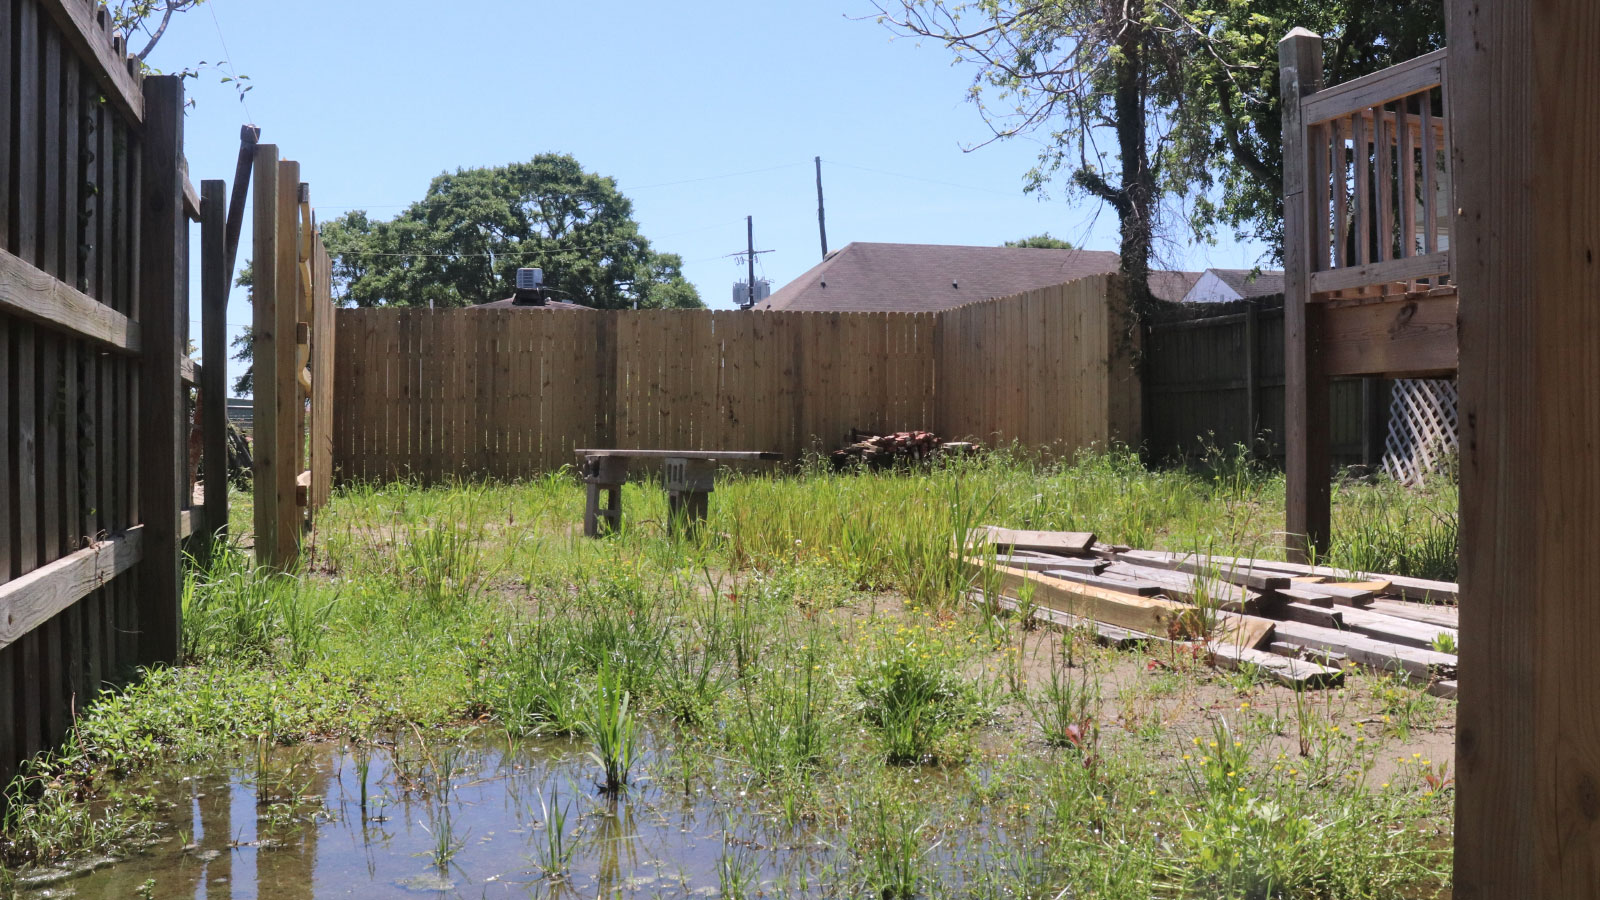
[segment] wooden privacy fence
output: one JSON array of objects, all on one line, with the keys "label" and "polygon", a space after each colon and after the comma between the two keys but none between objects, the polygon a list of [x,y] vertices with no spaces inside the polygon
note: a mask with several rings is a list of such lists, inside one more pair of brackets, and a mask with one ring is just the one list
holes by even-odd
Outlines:
[{"label": "wooden privacy fence", "polygon": [[[1157,460],[1196,458],[1212,447],[1227,451],[1240,444],[1258,457],[1281,459],[1284,454],[1285,415],[1284,312],[1281,305],[1247,301],[1226,306],[1233,312],[1177,321],[1158,321],[1149,325],[1144,347],[1145,449]],[[1382,462],[1389,407],[1389,386],[1383,379],[1334,379],[1329,391],[1331,454],[1336,464],[1377,466]]]},{"label": "wooden privacy fence", "polygon": [[181,541],[191,531],[207,533],[216,523],[191,503],[188,460],[188,384],[201,373],[187,358],[188,219],[200,215],[183,156],[184,96],[180,77],[145,77],[110,28],[107,12],[87,0],[13,0],[0,7],[0,209],[0,513],[0,785],[9,781],[20,762],[61,740],[77,713],[105,686],[121,682],[138,666],[176,659],[179,651]]},{"label": "wooden privacy fence", "polygon": [[252,296],[253,318],[254,542],[258,565],[289,569],[298,558],[302,534],[310,525],[314,512],[328,501],[332,486],[333,378],[335,334],[331,296],[331,260],[317,231],[308,185],[300,181],[300,163],[280,159],[276,145],[262,145],[255,149],[254,251]]},{"label": "wooden privacy fence", "polygon": [[852,428],[879,432],[930,427],[949,437],[1067,449],[1118,439],[1137,441],[1137,387],[1120,340],[1121,290],[1113,276],[1099,277],[941,313],[837,313],[674,310],[647,311],[346,309],[336,313],[334,465],[344,481],[484,475],[512,479],[573,464],[575,447],[777,451],[794,461],[807,449],[832,450]]},{"label": "wooden privacy fence", "polygon": [[1136,447],[1141,441],[1141,386],[1134,364],[1140,341],[1118,275],[1095,276],[1010,297],[963,306],[940,314],[934,425],[939,434],[998,445],[1014,442],[1069,457],[1078,448],[1121,442]]}]

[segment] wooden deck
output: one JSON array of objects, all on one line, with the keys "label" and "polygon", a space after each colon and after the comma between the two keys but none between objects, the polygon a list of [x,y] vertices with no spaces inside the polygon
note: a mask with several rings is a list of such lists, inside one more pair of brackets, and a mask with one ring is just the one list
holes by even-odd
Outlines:
[{"label": "wooden deck", "polygon": [[1298,28],[1279,44],[1284,107],[1285,225],[1286,545],[1297,562],[1326,552],[1330,539],[1331,493],[1329,382],[1334,377],[1449,378],[1458,373],[1457,291],[1453,280],[1451,146],[1445,78],[1448,50],[1442,49],[1339,86],[1322,86],[1322,38]]}]

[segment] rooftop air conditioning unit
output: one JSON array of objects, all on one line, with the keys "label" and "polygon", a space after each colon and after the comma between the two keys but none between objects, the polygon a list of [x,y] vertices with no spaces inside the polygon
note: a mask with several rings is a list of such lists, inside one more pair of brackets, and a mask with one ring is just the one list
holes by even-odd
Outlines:
[{"label": "rooftop air conditioning unit", "polygon": [[539,290],[543,284],[543,273],[541,268],[518,268],[516,276],[516,288],[520,291],[526,290],[530,291]]}]

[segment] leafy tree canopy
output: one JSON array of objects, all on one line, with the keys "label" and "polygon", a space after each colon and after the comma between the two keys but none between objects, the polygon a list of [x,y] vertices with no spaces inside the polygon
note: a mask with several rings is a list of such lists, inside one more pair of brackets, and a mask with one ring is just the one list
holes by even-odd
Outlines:
[{"label": "leafy tree canopy", "polygon": [[1011,248],[1069,249],[1076,249],[1071,242],[1053,237],[1047,231],[1040,234],[1022,239],[1006,241],[1003,246]]},{"label": "leafy tree canopy", "polygon": [[[1293,27],[1303,27],[1324,37],[1324,82],[1334,86],[1445,46],[1443,0],[1230,0],[1203,4],[1190,1],[1186,19],[1193,30],[1195,49],[1186,62],[1185,106],[1175,119],[1167,149],[1174,182],[1185,184],[1198,199],[1189,210],[1196,237],[1210,238],[1218,226],[1230,228],[1238,238],[1253,238],[1267,245],[1271,261],[1282,260],[1282,133],[1277,44]],[[1220,192],[1220,203],[1204,198]]]},{"label": "leafy tree canopy", "polygon": [[882,22],[897,32],[938,42],[976,71],[969,94],[998,140],[1029,134],[1042,143],[1038,166],[1028,174],[1028,189],[1041,189],[1059,177],[1073,190],[1106,203],[1119,216],[1122,266],[1134,294],[1142,294],[1151,259],[1174,234],[1167,222],[1186,224],[1197,238],[1210,240],[1220,225],[1265,242],[1274,258],[1280,254],[1282,173],[1277,42],[1296,25],[1325,35],[1327,83],[1342,82],[1439,47],[1443,41],[1443,0],[1165,0],[1130,4],[1119,0],[874,0]]},{"label": "leafy tree canopy", "polygon": [[373,221],[364,210],[352,211],[322,226],[322,236],[334,259],[335,288],[340,302],[358,306],[465,306],[511,296],[517,268],[543,268],[546,287],[558,298],[597,308],[676,308],[704,306],[695,288],[682,277],[680,256],[654,251],[632,216],[632,202],[618,190],[613,179],[585,171],[571,155],[542,153],[527,162],[492,168],[462,169],[433,178],[425,196],[391,221]]}]

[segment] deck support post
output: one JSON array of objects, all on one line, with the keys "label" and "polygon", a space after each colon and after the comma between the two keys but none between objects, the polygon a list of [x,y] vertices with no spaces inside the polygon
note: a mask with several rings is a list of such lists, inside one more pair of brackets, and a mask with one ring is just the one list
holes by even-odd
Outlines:
[{"label": "deck support post", "polygon": [[1495,3],[1447,2],[1455,218],[1451,244],[1459,292],[1461,465],[1460,672],[1456,762],[1455,898],[1592,898],[1600,888],[1600,740],[1600,592],[1593,574],[1600,515],[1600,228],[1600,91],[1600,13],[1592,0],[1501,0]]},{"label": "deck support post", "polygon": [[1327,550],[1331,518],[1329,385],[1322,357],[1323,307],[1311,302],[1310,274],[1327,254],[1327,248],[1314,246],[1314,229],[1310,214],[1314,192],[1328,190],[1324,183],[1311,184],[1312,174],[1322,170],[1314,161],[1317,150],[1307,142],[1299,102],[1322,87],[1322,38],[1304,29],[1295,28],[1279,43],[1284,139],[1285,388],[1286,473],[1286,547],[1289,560],[1303,563]]}]

